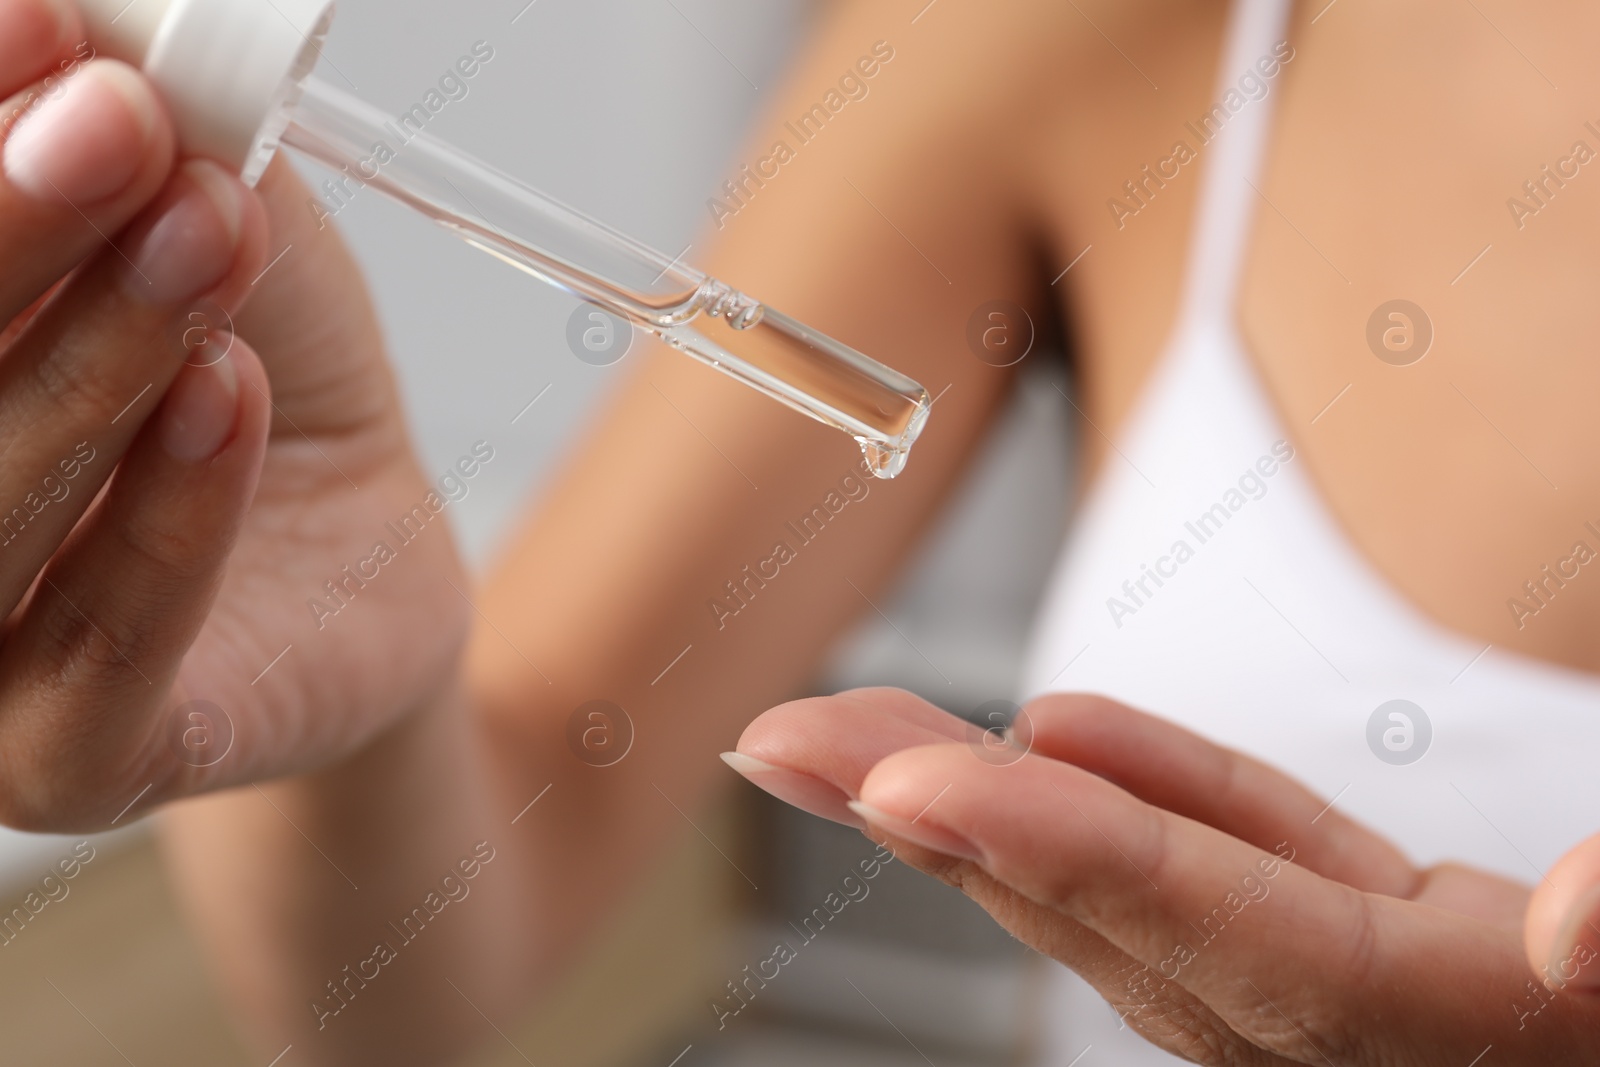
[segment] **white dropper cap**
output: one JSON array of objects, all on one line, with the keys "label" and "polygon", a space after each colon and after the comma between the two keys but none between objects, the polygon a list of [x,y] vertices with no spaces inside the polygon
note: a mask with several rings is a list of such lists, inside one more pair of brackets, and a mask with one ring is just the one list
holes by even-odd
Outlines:
[{"label": "white dropper cap", "polygon": [[142,69],[162,93],[173,116],[181,149],[187,154],[207,157],[239,170],[245,183],[254,185],[274,155],[302,81],[315,64],[332,16],[333,0],[131,0],[77,0],[87,25],[87,39],[97,54],[119,59]]}]

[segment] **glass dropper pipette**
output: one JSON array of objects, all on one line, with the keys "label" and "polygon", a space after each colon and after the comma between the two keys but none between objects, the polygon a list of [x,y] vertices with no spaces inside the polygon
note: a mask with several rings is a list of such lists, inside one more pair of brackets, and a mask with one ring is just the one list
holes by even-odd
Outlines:
[{"label": "glass dropper pipette", "polygon": [[875,475],[888,478],[899,474],[932,406],[920,384],[775,311],[760,302],[637,241],[311,76],[333,15],[327,0],[77,0],[95,51],[140,66],[165,95],[184,150],[232,164],[253,184],[283,143],[346,176],[414,208],[504,262],[625,318],[671,345],[789,406],[855,437]]},{"label": "glass dropper pipette", "polygon": [[855,437],[875,474],[886,479],[899,473],[929,411],[928,393],[918,383],[768,307],[720,281],[644,245],[423,132],[402,128],[378,109],[315,77],[308,77],[281,136],[282,142],[363,186],[374,188],[430,217],[471,244],[513,266],[617,314],[679,349],[789,406]]}]

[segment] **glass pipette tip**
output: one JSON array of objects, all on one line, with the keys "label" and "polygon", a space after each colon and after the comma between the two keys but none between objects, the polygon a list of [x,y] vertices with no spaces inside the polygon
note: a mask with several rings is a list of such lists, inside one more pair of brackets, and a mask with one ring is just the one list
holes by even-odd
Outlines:
[{"label": "glass pipette tip", "polygon": [[672,346],[796,410],[854,437],[876,477],[893,478],[904,468],[910,448],[924,427],[931,404],[926,390],[915,381],[782,314],[722,282],[661,253],[531,187],[315,77],[306,77],[289,107],[280,141],[361,186],[368,186],[428,216],[474,246],[531,275],[628,320]]}]

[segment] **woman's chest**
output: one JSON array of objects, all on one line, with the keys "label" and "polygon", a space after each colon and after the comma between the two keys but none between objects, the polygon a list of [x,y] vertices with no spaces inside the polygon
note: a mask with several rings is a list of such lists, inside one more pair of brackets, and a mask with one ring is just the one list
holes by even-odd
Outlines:
[{"label": "woman's chest", "polygon": [[1403,596],[1442,624],[1490,643],[1591,670],[1600,669],[1600,565],[1600,462],[1600,358],[1600,90],[1572,44],[1529,24],[1521,51],[1476,13],[1416,6],[1403,16],[1301,12],[1284,45],[1216,77],[1215,46],[1203,64],[1175,52],[1150,100],[1106,101],[1063,121],[1060,146],[1042,151],[1063,178],[1042,194],[1063,262],[1083,254],[1064,279],[1090,414],[1113,437],[1167,351],[1179,302],[1210,264],[1184,271],[1207,168],[1219,157],[1215,135],[1227,119],[1253,108],[1273,111],[1263,166],[1238,178],[1250,183],[1239,286],[1222,288],[1248,360],[1331,516],[1362,555]]}]

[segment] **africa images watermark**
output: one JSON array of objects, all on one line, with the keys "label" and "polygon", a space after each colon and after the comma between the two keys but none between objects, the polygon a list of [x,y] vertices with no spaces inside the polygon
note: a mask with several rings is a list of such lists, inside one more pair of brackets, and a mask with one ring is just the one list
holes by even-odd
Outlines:
[{"label": "africa images watermark", "polygon": [[1118,230],[1124,229],[1128,220],[1141,212],[1169,182],[1179,177],[1185,166],[1198,158],[1201,149],[1210,144],[1234,116],[1243,111],[1249,104],[1262,100],[1269,94],[1271,83],[1296,55],[1294,48],[1285,40],[1276,43],[1271,52],[1258,58],[1224,94],[1222,98],[1195,121],[1186,121],[1184,127],[1198,142],[1192,146],[1185,137],[1175,141],[1168,155],[1151,164],[1144,165],[1137,176],[1123,183],[1126,200],[1113,196],[1107,200],[1107,208]]},{"label": "africa images watermark", "polygon": [[740,576],[724,583],[726,596],[719,595],[708,599],[707,604],[720,631],[726,627],[728,619],[739,614],[753,602],[758,592],[780,576],[783,568],[798,558],[799,550],[819,537],[828,524],[837,518],[850,503],[863,501],[870,495],[872,478],[870,465],[864,459],[838,480],[838,490],[829,490],[821,501],[799,518],[784,524],[785,536],[774,543],[770,556],[742,568]]},{"label": "africa images watermark", "polygon": [[[1522,594],[1507,599],[1506,604],[1518,630],[1524,629],[1528,621],[1542,612],[1568,583],[1579,577],[1582,567],[1596,558],[1597,553],[1585,540],[1579,539],[1572,546],[1567,556],[1557,559],[1554,564],[1544,564],[1534,578],[1525,581]],[[1585,530],[1600,542],[1600,530],[1592,520],[1584,523]]]},{"label": "africa images watermark", "polygon": [[366,156],[351,167],[348,163],[342,166],[338,177],[326,179],[321,185],[322,197],[308,198],[307,205],[320,230],[326,228],[327,220],[339,214],[369,182],[377,178],[382,169],[396,159],[400,151],[423,132],[427,124],[451,103],[466,99],[470,92],[470,83],[495,56],[495,50],[485,41],[479,40],[470,47],[470,54],[462,56],[438,78],[437,87],[430,87],[419,101],[382,127],[389,136],[372,143]]},{"label": "africa images watermark", "polygon": [[347,964],[337,976],[326,983],[327,995],[309,1002],[320,1031],[326,1028],[327,1020],[342,1013],[365,987],[380,976],[383,968],[399,958],[399,952],[416,940],[452,903],[461,903],[471,894],[470,884],[497,855],[490,842],[480,841],[474,845],[471,854],[461,859],[438,880],[437,888],[428,890],[422,901],[396,922],[390,921],[386,926],[383,938],[376,943],[370,955],[352,966]]},{"label": "africa images watermark", "polygon": [[819,101],[794,121],[786,121],[783,126],[795,139],[794,146],[786,139],[775,140],[766,154],[752,164],[741,164],[738,176],[722,183],[723,197],[708,197],[707,208],[719,231],[725,226],[727,219],[737,215],[767,183],[779,175],[783,167],[798,157],[798,149],[808,144],[851,103],[865,100],[871,91],[869,83],[895,56],[895,50],[886,40],[874,42],[870,54],[862,56],[839,77],[836,88],[830,88]]},{"label": "africa images watermark", "polygon": [[1235,486],[1227,489],[1220,500],[1191,520],[1184,523],[1184,529],[1196,542],[1192,546],[1186,537],[1175,538],[1168,553],[1157,558],[1154,565],[1142,564],[1140,575],[1122,582],[1122,596],[1107,597],[1106,605],[1111,618],[1118,629],[1122,628],[1124,618],[1138,613],[1169,580],[1177,576],[1182,565],[1194,558],[1198,550],[1219,533],[1228,521],[1250,501],[1263,499],[1269,488],[1267,480],[1295,457],[1294,448],[1285,440],[1279,440],[1249,468],[1240,475]]},{"label": "africa images watermark", "polygon": [[[1519,231],[1526,227],[1528,219],[1540,213],[1570,181],[1578,177],[1582,168],[1597,157],[1597,151],[1585,140],[1579,139],[1574,141],[1566,155],[1558,158],[1554,164],[1544,164],[1535,177],[1524,182],[1522,188],[1523,195],[1508,197],[1506,205],[1512,220]],[[1584,122],[1584,128],[1600,142],[1600,129],[1593,120]]]},{"label": "africa images watermark", "polygon": [[481,440],[472,445],[469,455],[463,456],[437,480],[436,489],[430,489],[423,499],[397,520],[385,522],[385,532],[395,541],[392,546],[387,538],[377,540],[368,554],[354,564],[344,566],[337,575],[324,583],[325,596],[321,594],[308,598],[307,604],[319,631],[326,628],[328,619],[339,614],[353,603],[358,594],[381,575],[384,568],[399,558],[399,551],[419,538],[430,524],[450,503],[464,500],[470,492],[470,480],[495,458],[495,450],[489,442]]},{"label": "africa images watermark", "polygon": [[1580,971],[1600,957],[1591,946],[1580,940],[1565,959],[1553,965],[1548,964],[1541,969],[1536,982],[1533,978],[1526,981],[1523,994],[1514,999],[1510,1007],[1517,1018],[1519,1031],[1526,1028],[1530,1019],[1536,1018],[1579,975]]},{"label": "africa images watermark", "polygon": [[96,50],[85,40],[76,46],[72,55],[64,59],[33,88],[26,91],[16,102],[9,113],[0,120],[0,138],[7,136],[20,121],[40,108],[46,101],[59,97],[65,90],[66,83],[82,69],[84,64],[97,57]]},{"label": "africa images watermark", "polygon": [[0,947],[8,947],[50,904],[63,902],[70,893],[69,882],[80,874],[83,868],[97,856],[93,846],[86,840],[77,844],[70,855],[57,861],[50,872],[42,877],[36,887],[29,890],[21,903],[0,917]]},{"label": "africa images watermark", "polygon": [[75,446],[73,455],[58,462],[57,473],[48,474],[42,479],[39,489],[28,493],[21,504],[0,520],[0,548],[6,547],[20,536],[28,524],[51,504],[64,502],[71,493],[72,483],[87,465],[96,458],[97,452],[86,440]]},{"label": "africa images watermark", "polygon": [[1154,1004],[1167,983],[1176,981],[1184,967],[1198,959],[1201,951],[1219,939],[1233,922],[1250,906],[1264,902],[1271,893],[1271,883],[1296,856],[1296,851],[1286,840],[1275,847],[1273,854],[1265,855],[1243,874],[1218,905],[1200,919],[1199,924],[1188,923],[1197,936],[1194,941],[1179,941],[1155,967],[1140,964],[1126,983],[1125,990],[1132,1001],[1131,1005],[1111,1005],[1125,1027],[1128,1019]]},{"label": "africa images watermark", "polygon": [[788,940],[778,940],[769,955],[755,964],[744,966],[741,979],[727,981],[728,996],[710,1000],[709,1005],[720,1030],[725,1029],[730,1019],[740,1014],[770,982],[778,978],[783,967],[798,958],[799,951],[818,937],[826,926],[850,904],[863,902],[871,892],[869,883],[881,873],[884,867],[896,859],[894,851],[881,843],[874,854],[858,861],[859,879],[854,871],[842,877],[838,890],[829,891],[820,904],[801,920],[800,925],[788,924],[799,937],[799,948],[793,947]]}]

